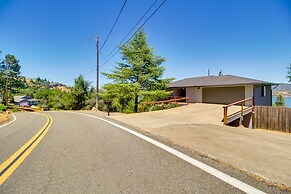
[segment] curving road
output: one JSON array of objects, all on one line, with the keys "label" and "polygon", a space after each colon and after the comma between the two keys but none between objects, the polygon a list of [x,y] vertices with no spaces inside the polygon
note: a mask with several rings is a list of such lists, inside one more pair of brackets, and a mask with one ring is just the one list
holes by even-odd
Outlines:
[{"label": "curving road", "polygon": [[[115,126],[91,117],[69,112],[46,112],[52,117],[53,123],[42,140],[14,172],[0,187],[0,193],[243,193],[242,191],[177,157]],[[15,122],[0,129],[0,164],[2,163],[41,129],[46,122],[46,118],[40,114],[28,113],[17,113]],[[265,192],[275,193],[280,191],[255,181],[241,173],[229,169],[225,169],[230,174]],[[224,170],[224,168],[213,164],[217,168]],[[207,161],[211,166],[211,161]]]}]

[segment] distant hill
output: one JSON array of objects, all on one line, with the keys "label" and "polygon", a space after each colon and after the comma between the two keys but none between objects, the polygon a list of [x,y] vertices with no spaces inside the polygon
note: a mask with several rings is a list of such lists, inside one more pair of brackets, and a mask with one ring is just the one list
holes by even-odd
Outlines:
[{"label": "distant hill", "polygon": [[273,91],[273,95],[276,96],[280,94],[285,97],[290,97],[291,95],[291,84],[284,83],[280,83],[280,85],[274,88]]},{"label": "distant hill", "polygon": [[44,79],[37,77],[39,78],[25,78],[25,82],[28,87],[44,88],[51,89],[58,89],[64,92],[66,92],[70,91],[70,87],[60,83],[56,82],[52,82],[47,80],[48,79]]}]

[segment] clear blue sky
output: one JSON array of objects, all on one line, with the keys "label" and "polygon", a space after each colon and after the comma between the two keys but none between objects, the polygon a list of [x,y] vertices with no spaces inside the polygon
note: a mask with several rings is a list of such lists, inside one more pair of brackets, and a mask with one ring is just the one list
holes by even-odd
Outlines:
[{"label": "clear blue sky", "polygon": [[[207,75],[208,68],[213,75],[217,75],[220,69],[225,74],[230,74],[248,77],[273,82],[287,82],[286,75],[286,68],[291,62],[291,0],[168,0],[145,26],[144,29],[148,36],[149,43],[154,47],[156,53],[168,59],[164,64],[166,71],[164,76],[179,79],[190,77]],[[85,0],[0,0],[0,50],[2,50],[2,58],[7,53],[15,55],[20,61],[22,75],[33,78],[40,76],[51,81],[62,82],[71,85],[78,74],[89,72],[96,64],[95,42],[90,38],[98,33],[102,44],[106,37],[124,1],[120,0]],[[116,26],[101,54],[106,56],[122,39],[151,5],[155,0],[128,0]],[[100,69],[104,72],[108,72],[113,69],[114,63],[122,60],[119,54]],[[84,75],[95,86],[95,72]],[[110,82],[101,75],[100,84]],[[100,56],[100,64],[105,60]],[[159,0],[157,5],[163,1]]]}]

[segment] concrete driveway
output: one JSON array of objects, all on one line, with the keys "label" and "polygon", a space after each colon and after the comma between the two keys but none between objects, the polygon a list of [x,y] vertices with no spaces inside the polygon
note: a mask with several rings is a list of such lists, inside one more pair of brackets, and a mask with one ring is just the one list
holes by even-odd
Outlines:
[{"label": "concrete driveway", "polygon": [[[211,104],[198,103],[194,103],[176,108],[158,111],[156,111],[134,114],[113,114],[116,119],[131,123],[138,127],[142,128],[146,127],[147,130],[159,128],[164,126],[180,124],[206,124],[219,125],[223,125],[222,119],[223,119],[223,105]],[[240,110],[241,106],[233,106],[228,108],[228,115],[229,115]],[[139,122],[138,123],[134,122],[131,122],[138,118]]]},{"label": "concrete driveway", "polygon": [[[122,122],[128,124],[157,136],[161,137],[181,146],[192,150],[243,170],[251,173],[269,182],[281,184],[281,187],[287,187],[291,188],[291,134],[239,127],[237,128],[225,126],[221,122],[223,115],[223,105],[200,104],[199,103],[167,110],[133,114],[113,114],[109,117]],[[241,107],[234,107],[229,112],[236,112]]]}]

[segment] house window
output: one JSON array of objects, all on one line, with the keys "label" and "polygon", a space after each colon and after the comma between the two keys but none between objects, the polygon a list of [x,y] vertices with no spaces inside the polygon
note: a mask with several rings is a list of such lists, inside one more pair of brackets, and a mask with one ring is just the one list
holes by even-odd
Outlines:
[{"label": "house window", "polygon": [[262,97],[268,96],[267,95],[267,87],[266,86],[262,86]]}]

